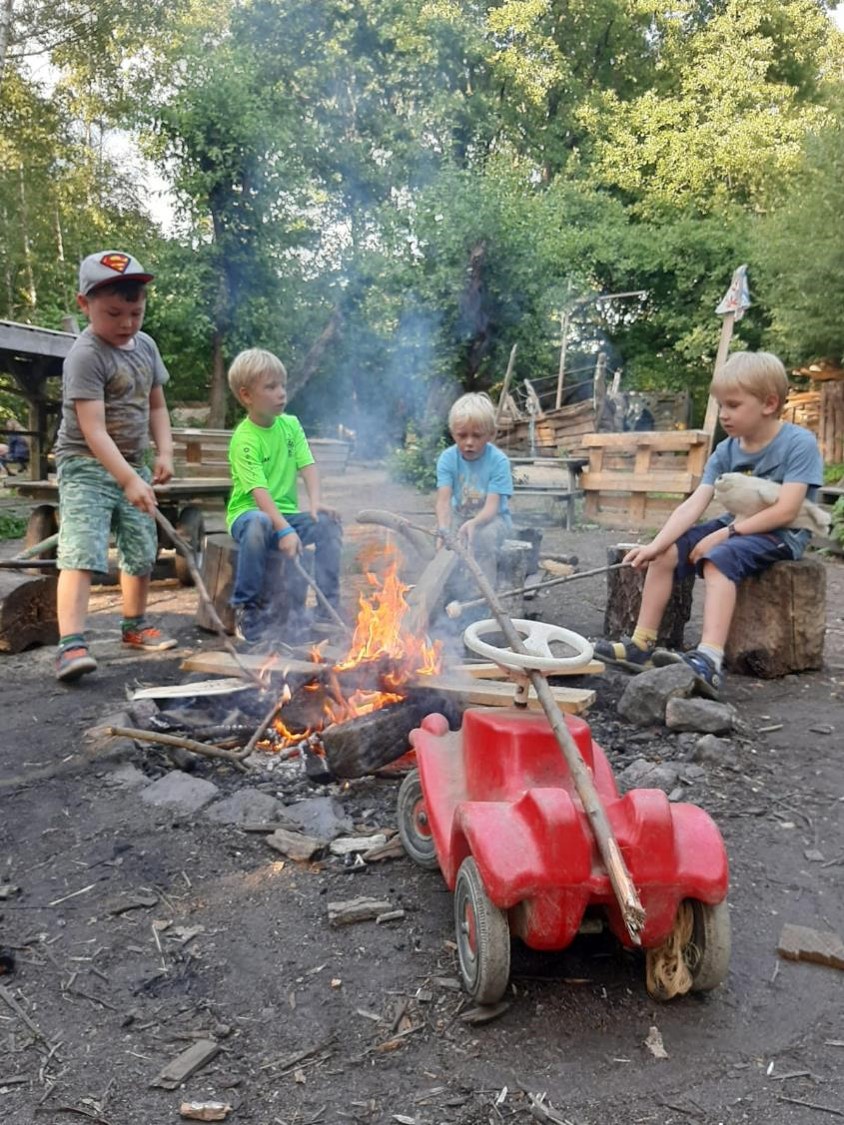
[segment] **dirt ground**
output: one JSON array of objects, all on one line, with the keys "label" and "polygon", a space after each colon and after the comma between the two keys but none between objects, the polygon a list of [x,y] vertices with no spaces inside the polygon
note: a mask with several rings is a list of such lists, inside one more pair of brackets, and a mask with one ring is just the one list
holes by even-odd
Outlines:
[{"label": "dirt ground", "polygon": [[[72,689],[54,682],[50,649],[0,658],[4,703],[0,758],[0,1115],[3,1125],[49,1125],[82,1120],[118,1125],[158,1125],[178,1119],[182,1101],[222,1101],[234,1107],[226,1120],[261,1125],[338,1125],[342,1122],[470,1125],[533,1120],[588,1125],[803,1124],[844,1116],[844,976],[834,969],[779,960],[775,948],[785,921],[844,934],[844,720],[844,565],[829,560],[826,664],[822,671],[769,682],[730,677],[725,694],[742,715],[733,770],[709,765],[687,794],[713,816],[726,839],[731,869],[732,964],[728,982],[714,993],[657,1004],[645,992],[642,960],[604,939],[584,937],[557,956],[515,949],[509,1007],[495,1020],[478,1026],[460,1019],[470,1005],[459,990],[450,894],[438,872],[424,872],[404,857],[353,869],[337,856],[304,865],[280,858],[259,834],[148,806],[138,792],[172,765],[162,751],[123,740],[103,747],[85,741],[85,730],[126,709],[126,692],[140,685],[183,683],[180,661],[190,652],[220,645],[194,626],[196,595],[166,580],[155,584],[151,609],[180,640],[177,651],[140,656],[119,651],[119,600],[113,587],[94,594],[91,633],[100,671]],[[287,803],[333,793],[358,831],[395,827],[396,779],[370,778],[345,786],[308,786],[300,775],[265,772],[250,779],[204,760],[193,771],[228,794],[250,785]],[[620,722],[614,708],[625,677],[612,671],[591,684],[599,694],[589,722],[617,770],[635,757],[669,761],[687,757],[690,742],[659,728],[637,731]],[[419,516],[431,511],[427,499],[387,482],[379,469],[357,467],[327,490],[346,518],[348,592],[360,584],[357,555],[366,541],[352,524],[357,508],[376,505]],[[570,585],[542,605],[542,616],[593,637],[601,632],[605,585],[599,577]],[[517,522],[546,525],[545,549],[577,553],[582,568],[604,564],[606,545],[630,537],[630,531],[549,528],[547,513],[517,509]],[[398,922],[329,927],[326,904],[363,895],[385,899],[406,913]],[[211,1037],[220,1053],[175,1091],[151,1085],[161,1068],[197,1040]],[[643,1045],[651,1027],[659,1028],[668,1058],[658,1059]],[[133,894],[146,904],[123,910]]]}]

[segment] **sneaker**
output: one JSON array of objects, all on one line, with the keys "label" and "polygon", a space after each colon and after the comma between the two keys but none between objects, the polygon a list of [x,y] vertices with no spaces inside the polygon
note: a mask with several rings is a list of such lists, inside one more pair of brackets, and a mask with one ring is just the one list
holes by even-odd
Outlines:
[{"label": "sneaker", "polygon": [[74,682],[84,675],[97,669],[97,662],[91,655],[86,643],[74,642],[58,649],[55,661],[56,678],[60,681],[69,683]]},{"label": "sneaker", "polygon": [[705,654],[695,649],[685,653],[681,653],[665,649],[657,649],[653,656],[653,664],[657,667],[662,667],[678,663],[684,663],[695,673],[695,686],[702,695],[714,700],[718,700],[724,683],[724,673],[718,670],[712,660]]},{"label": "sneaker", "polygon": [[261,607],[251,604],[240,604],[235,607],[235,635],[237,640],[249,644],[256,644],[264,639],[265,623]]},{"label": "sneaker", "polygon": [[607,663],[621,667],[634,673],[638,673],[649,669],[653,666],[652,661],[653,648],[642,649],[627,636],[622,636],[618,642],[613,642],[603,639],[598,640],[593,647],[595,657]]},{"label": "sneaker", "polygon": [[159,630],[142,620],[138,625],[128,628],[124,628],[122,634],[123,645],[148,651],[162,651],[176,647],[178,643],[176,639],[168,637]]}]

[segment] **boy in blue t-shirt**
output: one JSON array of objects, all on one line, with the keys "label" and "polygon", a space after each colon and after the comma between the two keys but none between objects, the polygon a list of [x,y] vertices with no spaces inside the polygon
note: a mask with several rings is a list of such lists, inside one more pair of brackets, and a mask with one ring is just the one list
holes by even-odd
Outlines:
[{"label": "boy in blue t-shirt", "polygon": [[[775,562],[801,558],[811,532],[791,527],[804,500],[813,500],[823,480],[823,459],[813,433],[779,418],[788,390],[787,374],[779,358],[769,353],[736,352],[712,380],[710,391],[719,403],[719,418],[728,437],[718,445],[706,463],[700,485],[672,514],[650,544],[634,547],[623,559],[636,567],[648,567],[634,636],[615,642],[603,640],[594,645],[597,657],[633,671],[683,661],[694,670],[700,691],[716,699],[723,684],[723,654],[736,602],[738,584],[743,578],[761,573]],[[704,576],[705,586],[702,637],[697,649],[684,654],[654,649],[661,617],[671,595],[673,582],[694,573]],[[752,515],[735,518],[729,514],[696,525],[713,498],[716,479],[729,471],[766,478],[782,485],[776,503]]]},{"label": "boy in blue t-shirt", "polygon": [[456,444],[441,452],[437,462],[437,486],[436,515],[438,528],[450,531],[456,522],[458,536],[468,546],[491,581],[495,582],[498,551],[505,537],[513,532],[508,501],[514,490],[509,458],[490,442],[495,433],[495,410],[488,395],[480,393],[462,395],[452,406],[448,418],[449,430]]}]

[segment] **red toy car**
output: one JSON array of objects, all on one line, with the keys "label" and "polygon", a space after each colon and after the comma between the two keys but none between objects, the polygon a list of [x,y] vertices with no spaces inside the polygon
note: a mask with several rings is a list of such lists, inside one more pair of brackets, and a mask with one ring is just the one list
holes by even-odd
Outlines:
[{"label": "red toy car", "polygon": [[[561,950],[570,944],[581,928],[593,928],[597,915],[624,945],[633,946],[564,758],[546,717],[529,711],[476,709],[465,712],[461,731],[451,732],[443,715],[430,714],[411,735],[419,768],[405,778],[397,798],[400,839],[411,858],[426,869],[439,866],[454,895],[456,934],[464,988],[481,1004],[493,1004],[503,996],[509,980],[511,934],[537,950]],[[584,720],[566,716],[566,724],[592,776],[647,916],[639,938],[647,954],[648,988],[656,998],[716,988],[727,976],[730,953],[730,924],[727,904],[728,864],[724,842],[712,819],[696,805],[669,802],[662,790],[633,790],[620,797],[609,763]]]}]

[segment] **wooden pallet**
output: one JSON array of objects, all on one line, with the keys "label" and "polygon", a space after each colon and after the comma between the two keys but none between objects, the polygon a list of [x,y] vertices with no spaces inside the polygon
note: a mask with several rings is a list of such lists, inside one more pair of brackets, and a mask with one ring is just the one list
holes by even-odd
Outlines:
[{"label": "wooden pallet", "polygon": [[591,434],[583,438],[583,445],[589,457],[589,466],[581,475],[581,483],[585,496],[584,515],[587,521],[610,527],[656,528],[660,526],[677,505],[698,487],[707,458],[709,438],[704,430],[687,431],[656,431],[616,434]]}]

